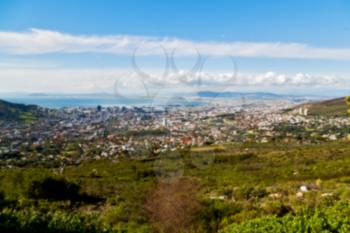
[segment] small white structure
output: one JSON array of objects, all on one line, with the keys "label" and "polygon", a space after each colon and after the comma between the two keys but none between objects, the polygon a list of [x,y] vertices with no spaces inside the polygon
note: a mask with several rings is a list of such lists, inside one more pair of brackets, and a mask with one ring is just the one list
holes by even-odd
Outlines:
[{"label": "small white structure", "polygon": [[308,108],[306,107],[300,107],[298,112],[300,116],[301,115],[304,116],[308,116]]},{"label": "small white structure", "polygon": [[167,118],[163,118],[162,121],[162,126],[164,127],[168,127],[169,125],[168,119]]},{"label": "small white structure", "polygon": [[301,187],[300,185],[300,191],[303,192],[308,192],[309,190],[309,189],[306,185],[302,185]]},{"label": "small white structure", "polygon": [[323,193],[322,192],[321,197],[329,197],[333,196],[333,193]]}]

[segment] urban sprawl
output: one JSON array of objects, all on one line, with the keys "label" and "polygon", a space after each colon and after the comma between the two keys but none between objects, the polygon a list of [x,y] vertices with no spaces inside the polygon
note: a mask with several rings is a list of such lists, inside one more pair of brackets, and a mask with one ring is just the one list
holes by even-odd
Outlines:
[{"label": "urban sprawl", "polygon": [[304,143],[317,143],[325,141],[345,140],[348,135],[349,120],[345,117],[333,117],[309,116],[307,107],[291,108],[287,111],[285,102],[282,101],[278,104],[274,103],[270,105],[262,104],[247,104],[247,106],[232,106],[224,105],[188,107],[181,106],[151,107],[113,107],[73,108],[51,109],[41,108],[42,117],[32,123],[26,124],[15,122],[1,123],[0,148],[1,167],[10,167],[32,165],[37,165],[43,163],[56,167],[65,164],[77,164],[87,160],[96,160],[107,158],[114,160],[123,157],[146,159],[164,152],[173,151],[190,147],[206,146],[216,144],[239,143],[287,143],[291,142]]}]

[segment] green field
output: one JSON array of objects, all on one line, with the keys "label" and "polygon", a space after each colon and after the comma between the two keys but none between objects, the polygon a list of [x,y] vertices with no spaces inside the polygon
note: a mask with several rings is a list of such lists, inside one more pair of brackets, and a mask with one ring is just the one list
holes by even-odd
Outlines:
[{"label": "green field", "polygon": [[[0,174],[1,189],[0,202],[1,209],[0,220],[0,232],[220,232],[349,232],[350,222],[350,145],[347,141],[313,145],[269,144],[233,144],[201,148],[196,148],[165,154],[146,160],[101,160],[63,168],[23,168],[1,169]],[[301,194],[299,189],[303,184],[312,187],[309,191]]]}]

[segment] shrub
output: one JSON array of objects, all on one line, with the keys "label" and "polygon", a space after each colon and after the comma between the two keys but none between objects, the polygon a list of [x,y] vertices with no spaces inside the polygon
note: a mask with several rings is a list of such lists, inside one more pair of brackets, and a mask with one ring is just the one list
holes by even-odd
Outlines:
[{"label": "shrub", "polygon": [[283,217],[271,216],[254,219],[245,221],[239,224],[235,223],[224,229],[221,233],[268,233],[272,232],[277,233],[294,233],[305,232],[314,233],[323,232],[344,233],[350,231],[350,221],[349,217],[350,211],[350,205],[349,201],[344,203],[339,203],[335,206],[315,209],[306,209],[297,215],[289,214]]},{"label": "shrub", "polygon": [[271,201],[272,202],[268,202],[263,205],[263,208],[266,213],[270,215],[275,215],[279,217],[281,217],[287,214],[292,211],[291,207],[286,205],[285,204],[281,202]]},{"label": "shrub", "polygon": [[0,210],[5,204],[5,196],[4,192],[0,191]]},{"label": "shrub", "polygon": [[37,199],[63,200],[77,200],[80,196],[80,186],[74,183],[71,183],[66,180],[62,178],[45,177],[38,180],[34,180],[30,182],[27,188],[27,192],[26,193],[27,197]]},{"label": "shrub", "polygon": [[114,225],[121,222],[126,222],[128,221],[128,217],[125,213],[125,206],[121,204],[117,206],[108,206],[104,212],[103,216],[103,220],[109,224]]},{"label": "shrub", "polygon": [[242,206],[237,203],[232,203],[228,204],[220,200],[212,200],[201,203],[203,207],[200,214],[201,225],[204,227],[203,232],[207,232],[209,233],[213,232],[217,232],[223,222],[225,222],[226,225],[229,220],[228,219],[228,218],[238,213],[242,210]]},{"label": "shrub", "polygon": [[193,182],[189,180],[175,180],[177,181],[163,182],[159,183],[157,187],[150,194],[147,200],[146,208],[149,212],[150,218],[153,224],[154,228],[157,232],[177,233],[186,232],[190,232],[193,228],[196,222],[198,215],[200,206],[195,196],[198,189],[198,186]]},{"label": "shrub", "polygon": [[265,188],[259,187],[247,186],[243,186],[243,187],[236,190],[234,194],[234,197],[237,199],[244,199],[248,200],[252,198],[257,198],[259,199],[265,197],[267,194],[267,192]]},{"label": "shrub", "polygon": [[93,215],[74,215],[59,211],[45,213],[33,210],[21,211],[11,211],[7,210],[0,213],[0,232],[13,233],[83,233],[111,232],[110,227],[102,227],[102,223]]}]

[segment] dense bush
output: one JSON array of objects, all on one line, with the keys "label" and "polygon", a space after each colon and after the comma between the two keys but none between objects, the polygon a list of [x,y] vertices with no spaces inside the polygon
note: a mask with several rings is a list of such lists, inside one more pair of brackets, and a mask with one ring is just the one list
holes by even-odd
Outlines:
[{"label": "dense bush", "polygon": [[13,233],[90,233],[107,232],[111,232],[110,228],[103,227],[101,223],[97,220],[96,216],[92,215],[81,216],[76,214],[69,214],[62,212],[57,211],[45,213],[36,211],[26,210],[28,211],[16,211],[4,210],[0,215],[0,232]]},{"label": "dense bush", "polygon": [[261,187],[257,187],[245,185],[238,189],[234,192],[234,197],[237,199],[244,199],[248,200],[252,198],[262,198],[266,196],[267,195],[267,191],[263,188]]},{"label": "dense bush", "polygon": [[0,210],[5,204],[5,196],[4,192],[0,191]]},{"label": "dense bush", "polygon": [[293,233],[318,233],[322,232],[343,233],[350,232],[350,202],[345,202],[343,203],[339,203],[332,207],[327,207],[315,209],[308,209],[296,215],[289,214],[281,218],[273,216],[264,217],[245,221],[239,224],[234,224],[221,231],[221,233]]},{"label": "dense bush", "polygon": [[206,201],[202,203],[202,208],[199,217],[201,223],[202,229],[203,227],[202,232],[212,233],[213,232],[217,232],[220,228],[222,224],[225,224],[231,220],[227,219],[230,216],[232,216],[238,213],[242,210],[242,206],[237,203],[233,203],[229,204],[225,203],[220,200],[209,200],[211,201]]},{"label": "dense bush", "polygon": [[0,232],[9,233],[153,233],[149,224],[139,224],[134,222],[130,222],[122,224],[119,223],[114,225],[103,221],[98,214],[92,213],[87,214],[79,213],[70,213],[58,210],[46,212],[32,209],[22,210],[14,210],[4,209],[0,214]]},{"label": "dense bush", "polygon": [[63,200],[77,200],[80,196],[80,186],[74,183],[71,183],[64,179],[58,178],[49,177],[45,177],[40,179],[31,181],[28,186],[26,193],[27,197],[37,199]]}]

